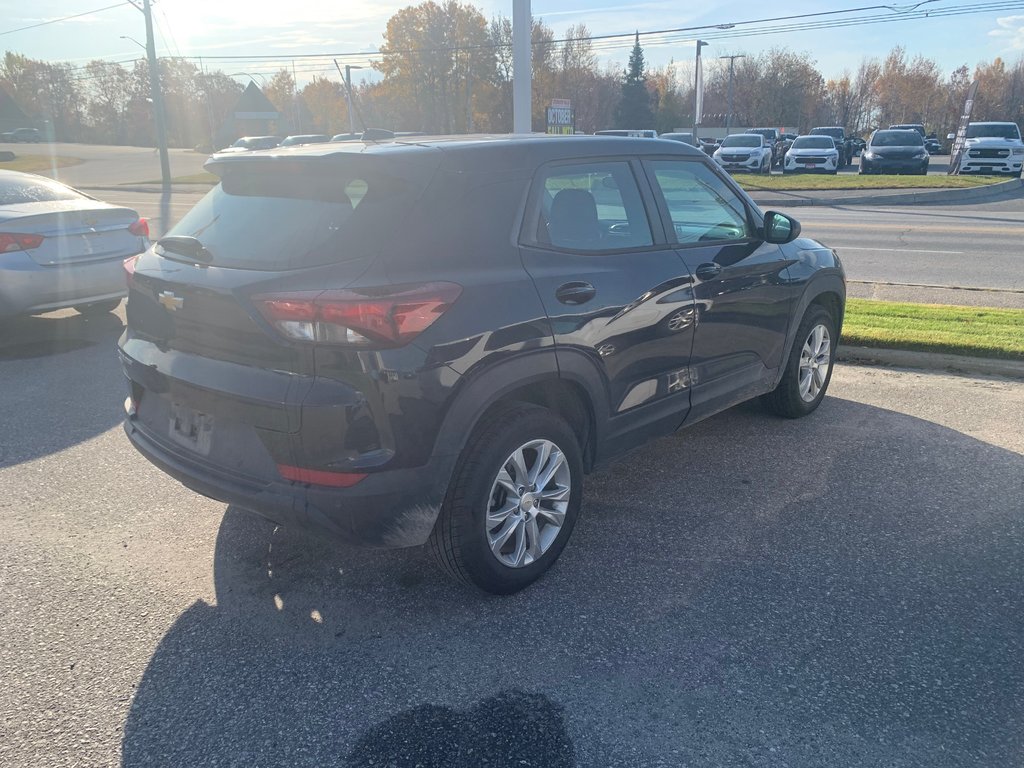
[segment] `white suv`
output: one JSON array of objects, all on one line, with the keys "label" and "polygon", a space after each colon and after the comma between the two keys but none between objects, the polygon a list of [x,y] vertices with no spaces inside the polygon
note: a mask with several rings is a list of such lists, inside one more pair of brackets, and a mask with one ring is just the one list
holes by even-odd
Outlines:
[{"label": "white suv", "polygon": [[1020,175],[1024,158],[1024,145],[1018,125],[1011,122],[971,122],[967,129],[965,146],[960,162],[959,170],[961,174],[975,173]]},{"label": "white suv", "polygon": [[764,137],[758,134],[735,134],[725,138],[720,148],[714,152],[713,157],[716,162],[726,170],[745,172],[770,174],[773,161],[773,148]]}]

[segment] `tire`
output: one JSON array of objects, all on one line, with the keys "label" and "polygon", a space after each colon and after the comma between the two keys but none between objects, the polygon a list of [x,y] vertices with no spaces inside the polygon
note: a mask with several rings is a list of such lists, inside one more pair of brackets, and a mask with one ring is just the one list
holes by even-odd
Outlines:
[{"label": "tire", "polygon": [[[570,536],[580,509],[583,477],[582,453],[576,435],[564,419],[546,408],[514,402],[489,414],[474,430],[457,466],[429,542],[431,552],[441,569],[451,577],[489,593],[503,595],[515,593],[535,581],[557,560]],[[515,502],[521,487],[515,462],[515,454],[521,452],[521,465],[531,474],[540,460],[546,443],[550,454],[540,470],[556,466],[556,449],[563,458],[546,488],[556,499],[534,499],[531,490],[522,495],[519,507]],[[531,542],[538,542],[531,554]],[[560,528],[554,523],[561,518]]]},{"label": "tire", "polygon": [[[826,393],[832,374],[838,337],[834,319],[823,306],[816,304],[810,306],[801,322],[781,380],[776,388],[762,398],[762,402],[769,411],[786,418],[800,418],[813,412],[820,404]],[[828,346],[824,353],[814,338],[820,326],[827,335],[824,339]],[[805,352],[806,346],[818,352],[818,359],[809,360]],[[822,378],[819,373],[823,361],[828,366]],[[816,363],[808,372],[807,361]]]},{"label": "tire", "polygon": [[74,308],[79,314],[86,316],[97,316],[115,311],[121,305],[121,299],[113,299],[84,305],[75,305]]}]

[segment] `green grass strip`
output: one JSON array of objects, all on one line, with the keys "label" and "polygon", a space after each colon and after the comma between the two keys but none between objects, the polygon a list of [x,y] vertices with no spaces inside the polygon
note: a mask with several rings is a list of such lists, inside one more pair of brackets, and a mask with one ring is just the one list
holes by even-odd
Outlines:
[{"label": "green grass strip", "polygon": [[842,335],[843,344],[900,349],[1001,359],[1024,360],[1024,310],[889,302],[863,299],[848,299]]},{"label": "green grass strip", "polygon": [[10,161],[0,161],[0,170],[9,170],[33,173],[44,172],[55,168],[64,167],[80,164],[85,160],[76,157],[41,155],[22,155]]}]

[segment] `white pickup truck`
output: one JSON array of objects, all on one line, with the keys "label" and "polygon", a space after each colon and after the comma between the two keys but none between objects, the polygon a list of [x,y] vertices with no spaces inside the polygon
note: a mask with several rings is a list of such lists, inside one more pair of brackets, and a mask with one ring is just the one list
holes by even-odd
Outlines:
[{"label": "white pickup truck", "polygon": [[1008,174],[1020,176],[1024,159],[1024,145],[1018,125],[1011,122],[971,122],[967,129],[965,146],[960,162],[959,173]]}]

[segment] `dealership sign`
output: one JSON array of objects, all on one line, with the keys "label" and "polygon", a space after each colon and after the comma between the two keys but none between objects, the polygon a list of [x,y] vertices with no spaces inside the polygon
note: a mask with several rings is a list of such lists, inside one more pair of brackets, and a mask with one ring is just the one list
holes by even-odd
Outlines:
[{"label": "dealership sign", "polygon": [[575,134],[574,113],[569,99],[552,99],[546,110],[546,130],[547,134],[570,135]]},{"label": "dealership sign", "polygon": [[966,136],[975,99],[978,88],[978,83],[976,79],[970,86],[964,108],[960,120],[951,151],[951,157],[948,171],[948,175],[959,175],[960,163],[965,148]]}]

